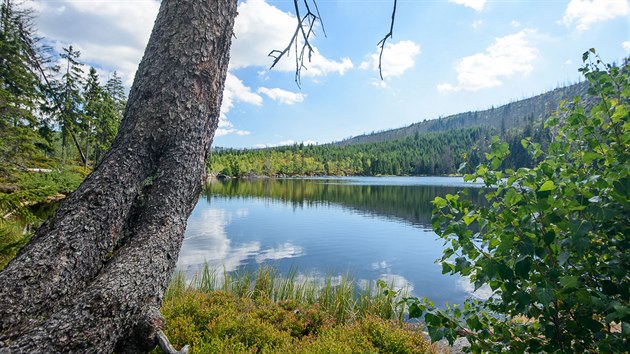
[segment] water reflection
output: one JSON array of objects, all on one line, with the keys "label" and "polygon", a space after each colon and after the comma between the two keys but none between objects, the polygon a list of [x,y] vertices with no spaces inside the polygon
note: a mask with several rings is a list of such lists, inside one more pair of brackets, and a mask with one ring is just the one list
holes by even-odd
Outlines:
[{"label": "water reflection", "polygon": [[[372,286],[378,278],[397,289],[405,289],[416,296],[427,296],[438,304],[459,303],[472,294],[482,297],[481,291],[475,292],[469,281],[453,276],[442,275],[440,266],[433,262],[441,256],[443,242],[430,230],[433,197],[457,193],[463,180],[452,178],[431,179],[397,178],[359,178],[335,179],[230,180],[210,184],[189,219],[186,234],[177,266],[191,276],[200,270],[205,262],[221,277],[224,270],[228,272],[237,270],[254,271],[262,264],[275,266],[282,274],[298,267],[297,279],[322,284],[327,281],[340,282],[342,275],[350,274],[359,285]],[[483,199],[480,190],[472,189],[469,196],[475,200]]]},{"label": "water reflection", "polygon": [[260,254],[261,243],[256,241],[233,245],[227,234],[225,227],[230,224],[232,217],[225,209],[208,208],[200,210],[196,209],[189,219],[185,239],[182,245],[177,266],[188,274],[196,274],[206,262],[213,269],[223,268],[227,271],[234,271],[249,258]]},{"label": "water reflection", "polygon": [[435,197],[458,193],[463,187],[474,187],[469,189],[469,197],[479,203],[483,202],[480,196],[479,184],[464,182],[462,178],[446,177],[411,177],[407,178],[393,177],[374,178],[370,177],[353,177],[349,178],[270,179],[241,180],[233,179],[213,182],[207,186],[203,196],[209,200],[213,195],[231,198],[258,197],[288,203],[295,207],[302,208],[320,204],[337,204],[360,214],[398,219],[426,229],[431,229],[432,201]]}]

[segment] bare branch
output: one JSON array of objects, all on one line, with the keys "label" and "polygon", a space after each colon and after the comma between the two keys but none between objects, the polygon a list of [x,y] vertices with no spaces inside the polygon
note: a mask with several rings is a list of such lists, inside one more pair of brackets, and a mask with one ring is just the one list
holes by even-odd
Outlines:
[{"label": "bare branch", "polygon": [[189,346],[187,345],[186,345],[180,350],[179,351],[174,348],[162,330],[158,330],[156,333],[156,339],[160,348],[161,348],[164,353],[171,354],[187,354],[189,350]]},{"label": "bare branch", "polygon": [[310,42],[311,37],[315,35],[314,31],[315,25],[318,21],[322,26],[322,31],[326,34],[316,1],[312,0],[315,8],[315,13],[311,11],[309,4],[309,0],[301,0],[306,12],[302,17],[300,13],[300,0],[293,0],[297,23],[296,28],[287,47],[282,50],[273,49],[268,55],[274,59],[270,68],[274,68],[281,59],[286,56],[288,57],[292,47],[295,53],[295,81],[298,87],[301,87],[301,75],[302,69],[308,69],[305,65],[305,60],[311,61],[314,50]]},{"label": "bare branch", "polygon": [[384,48],[386,43],[388,39],[392,38],[396,12],[397,4],[397,0],[394,0],[392,16],[391,17],[390,29],[388,33],[386,34],[382,40],[377,43],[377,44],[380,48],[379,63],[378,67],[381,80],[383,80],[382,67],[382,60]]}]

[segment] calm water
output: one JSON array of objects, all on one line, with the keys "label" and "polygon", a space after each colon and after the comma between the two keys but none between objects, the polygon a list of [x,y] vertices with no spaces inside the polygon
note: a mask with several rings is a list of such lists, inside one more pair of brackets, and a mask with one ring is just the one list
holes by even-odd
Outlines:
[{"label": "calm water", "polygon": [[[221,272],[242,269],[255,270],[261,264],[274,266],[285,272],[296,266],[302,276],[313,277],[339,276],[349,273],[360,283],[382,279],[399,287],[408,287],[414,296],[427,296],[437,304],[460,303],[471,294],[472,287],[466,279],[441,274],[441,266],[433,262],[441,256],[443,242],[431,230],[431,201],[434,197],[456,192],[469,184],[457,177],[350,177],[344,178],[232,180],[210,183],[188,221],[186,236],[179,256],[178,267],[191,275],[203,267],[204,261]],[[480,199],[481,190],[470,187],[469,198]]]}]

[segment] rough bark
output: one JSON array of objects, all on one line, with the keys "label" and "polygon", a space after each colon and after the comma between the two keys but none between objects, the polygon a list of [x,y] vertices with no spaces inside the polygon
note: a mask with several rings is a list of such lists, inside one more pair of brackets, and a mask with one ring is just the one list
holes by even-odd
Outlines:
[{"label": "rough bark", "polygon": [[155,345],[155,332],[164,325],[159,310],[163,294],[175,265],[188,217],[200,193],[205,176],[205,161],[218,120],[236,11],[236,0],[163,0],[154,28],[131,90],[123,121],[112,147],[92,174],[88,176],[81,186],[62,203],[55,215],[38,230],[33,238],[0,275],[0,352],[113,352],[148,350]]}]

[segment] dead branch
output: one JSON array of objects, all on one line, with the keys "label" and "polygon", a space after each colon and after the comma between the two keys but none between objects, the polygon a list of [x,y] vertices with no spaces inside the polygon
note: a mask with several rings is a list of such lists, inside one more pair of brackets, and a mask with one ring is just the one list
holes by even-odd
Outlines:
[{"label": "dead branch", "polygon": [[[310,42],[310,38],[315,34],[314,31],[315,24],[319,21],[322,26],[322,31],[326,37],[326,34],[318,7],[316,1],[312,0],[315,10],[313,13],[309,5],[309,0],[301,0],[306,11],[305,15],[301,17],[300,4],[299,0],[293,0],[297,22],[297,25],[288,45],[282,50],[273,49],[268,55],[274,59],[270,68],[274,68],[279,61],[285,56],[289,56],[290,51],[293,47],[295,54],[295,81],[298,87],[301,87],[301,75],[302,69],[308,69],[305,65],[305,58],[310,64],[314,50]],[[300,40],[302,41],[300,46]]]},{"label": "dead branch", "polygon": [[390,29],[388,33],[377,44],[380,48],[379,63],[378,67],[381,80],[383,80],[382,67],[382,59],[385,45],[388,39],[392,38],[396,12],[397,4],[397,0],[394,0],[392,16],[391,15]]},{"label": "dead branch", "polygon": [[158,330],[156,333],[156,338],[158,342],[159,347],[163,350],[162,351],[168,354],[187,354],[189,350],[189,347],[190,346],[186,345],[180,350],[179,351],[174,348],[165,334],[162,330]]}]

